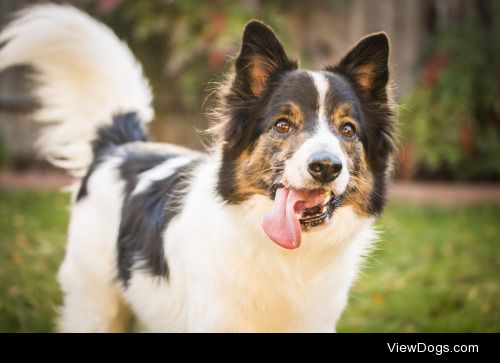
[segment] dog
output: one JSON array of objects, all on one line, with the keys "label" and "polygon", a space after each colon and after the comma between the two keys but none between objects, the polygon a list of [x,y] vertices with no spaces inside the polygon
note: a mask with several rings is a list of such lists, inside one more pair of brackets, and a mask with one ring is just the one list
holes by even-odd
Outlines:
[{"label": "dog", "polygon": [[80,179],[73,193],[67,248],[58,278],[64,297],[58,328],[64,332],[126,332],[133,317],[145,331],[164,332],[335,332],[337,322],[348,301],[348,293],[363,260],[376,240],[375,220],[383,208],[395,145],[395,117],[389,89],[389,45],[386,33],[375,33],[360,40],[337,64],[315,71],[303,70],[286,53],[273,29],[256,19],[246,24],[231,79],[220,90],[211,148],[204,153],[177,146],[147,141],[146,125],[153,117],[151,89],[131,51],[110,29],[74,7],[44,3],[22,10],[0,35],[0,69],[22,64],[33,67],[33,92],[40,105],[33,118],[46,124],[39,141],[40,152],[54,165],[66,169]]}]

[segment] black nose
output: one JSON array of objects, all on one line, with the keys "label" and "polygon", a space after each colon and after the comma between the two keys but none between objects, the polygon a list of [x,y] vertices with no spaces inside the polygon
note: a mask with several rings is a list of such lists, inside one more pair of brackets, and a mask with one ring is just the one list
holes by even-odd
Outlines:
[{"label": "black nose", "polygon": [[311,176],[316,180],[322,183],[327,183],[332,181],[337,178],[340,173],[342,169],[342,164],[339,158],[332,154],[325,152],[321,152],[312,155],[308,161],[308,170]]}]

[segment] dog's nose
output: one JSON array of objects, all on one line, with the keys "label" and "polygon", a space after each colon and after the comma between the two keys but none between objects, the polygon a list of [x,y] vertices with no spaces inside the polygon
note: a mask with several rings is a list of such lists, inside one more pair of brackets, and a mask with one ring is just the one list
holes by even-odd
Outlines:
[{"label": "dog's nose", "polygon": [[330,153],[324,152],[319,152],[311,156],[308,161],[308,170],[311,176],[316,180],[322,183],[327,183],[332,181],[337,178],[340,173],[342,169],[342,163],[340,159],[336,156]]}]

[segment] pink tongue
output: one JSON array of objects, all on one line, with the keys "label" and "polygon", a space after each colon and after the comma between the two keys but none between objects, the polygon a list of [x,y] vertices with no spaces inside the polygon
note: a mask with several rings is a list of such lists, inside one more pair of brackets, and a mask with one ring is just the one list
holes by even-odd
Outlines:
[{"label": "pink tongue", "polygon": [[299,212],[303,208],[310,208],[321,204],[324,198],[324,194],[320,192],[302,192],[286,188],[277,189],[273,208],[271,212],[264,216],[262,223],[262,227],[270,239],[282,247],[289,249],[293,249],[299,247],[301,242],[301,226],[298,218],[295,212]]}]

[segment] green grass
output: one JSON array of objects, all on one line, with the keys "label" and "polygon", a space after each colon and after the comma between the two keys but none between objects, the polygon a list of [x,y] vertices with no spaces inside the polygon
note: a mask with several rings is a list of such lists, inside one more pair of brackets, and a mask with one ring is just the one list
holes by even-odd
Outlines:
[{"label": "green grass", "polygon": [[[390,204],[380,222],[384,234],[378,249],[368,260],[361,276],[351,291],[350,302],[337,328],[339,332],[424,331],[500,331],[500,205],[481,205],[465,207],[406,206],[401,204]],[[56,312],[62,298],[56,283],[56,273],[63,256],[68,218],[69,197],[65,194],[28,191],[0,191],[0,331],[54,331]]]},{"label": "green grass", "polygon": [[15,192],[0,191],[0,332],[41,332],[54,330],[56,310],[61,301],[61,295],[56,280],[57,269],[62,260],[64,249],[68,219],[69,196],[65,194],[29,191]]},{"label": "green grass", "polygon": [[391,204],[379,223],[384,232],[377,251],[369,258],[361,276],[352,290],[349,304],[338,326],[338,331],[351,332],[500,332],[500,205],[480,205],[465,207],[408,206]]}]

